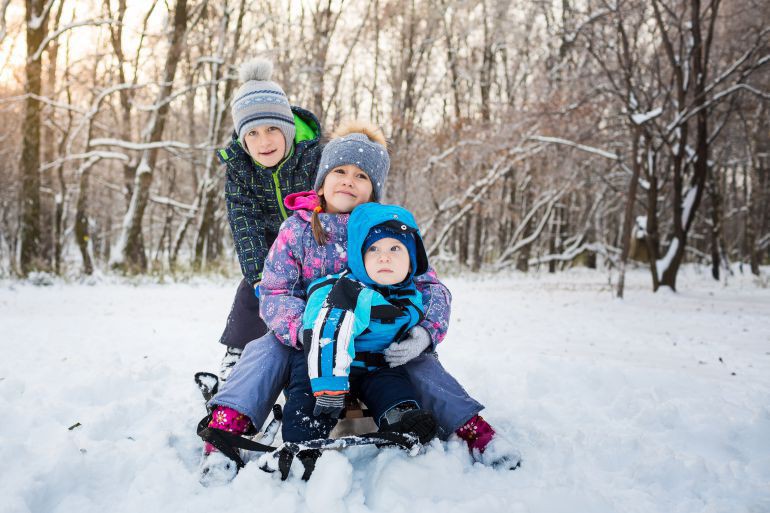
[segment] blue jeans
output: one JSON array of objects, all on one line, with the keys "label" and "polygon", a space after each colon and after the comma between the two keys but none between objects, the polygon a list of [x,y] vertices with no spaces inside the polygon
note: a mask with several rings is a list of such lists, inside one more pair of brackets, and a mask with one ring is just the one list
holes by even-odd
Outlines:
[{"label": "blue jeans", "polygon": [[[234,367],[230,376],[217,395],[211,399],[210,404],[227,406],[247,415],[258,429],[262,427],[281,391],[288,385],[291,375],[291,354],[303,355],[303,352],[281,344],[272,332],[247,344],[240,360]],[[439,424],[439,436],[444,439],[483,409],[483,405],[471,398],[465,390],[441,365],[435,353],[425,353],[401,367],[408,374],[421,407],[432,412]]]}]

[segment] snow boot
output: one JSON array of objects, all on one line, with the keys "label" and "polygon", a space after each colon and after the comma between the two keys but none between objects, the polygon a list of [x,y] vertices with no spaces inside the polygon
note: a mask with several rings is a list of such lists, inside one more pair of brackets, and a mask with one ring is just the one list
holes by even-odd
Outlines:
[{"label": "snow boot", "polygon": [[[234,479],[239,469],[239,465],[235,460],[236,456],[231,457],[222,453],[207,440],[204,446],[203,456],[199,468],[199,482],[205,486],[216,486],[226,484]],[[251,426],[250,419],[236,410],[220,405],[215,408],[211,415],[211,419],[208,423],[209,428],[225,431],[238,435],[245,433]]]},{"label": "snow boot", "polygon": [[233,368],[241,358],[243,349],[228,346],[225,354],[221,362],[219,377],[220,385],[226,382]]},{"label": "snow boot", "polygon": [[199,467],[199,480],[200,484],[206,487],[217,486],[222,486],[232,481],[236,476],[238,472],[238,467],[235,461],[216,450],[206,454],[205,451]]},{"label": "snow boot", "polygon": [[421,444],[425,444],[435,437],[438,427],[436,419],[430,411],[418,408],[412,404],[402,404],[392,408],[385,413],[380,423],[379,432],[387,432],[410,433],[418,437]]},{"label": "snow boot", "polygon": [[511,470],[518,468],[521,464],[521,455],[509,440],[497,433],[481,416],[476,415],[457,430],[456,434],[466,442],[474,460],[490,467]]}]

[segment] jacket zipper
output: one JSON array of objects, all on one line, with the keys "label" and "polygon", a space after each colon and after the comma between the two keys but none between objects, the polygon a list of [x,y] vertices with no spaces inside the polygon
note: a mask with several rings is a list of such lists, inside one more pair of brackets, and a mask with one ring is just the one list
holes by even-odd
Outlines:
[{"label": "jacket zipper", "polygon": [[288,156],[278,167],[272,174],[278,205],[283,219],[284,220],[288,219],[288,214],[287,214],[283,204],[283,199],[278,176],[283,166],[293,157],[295,151],[293,147],[291,151]]},{"label": "jacket zipper", "polygon": [[283,205],[283,201],[278,175],[282,166],[281,165],[272,175],[273,179],[279,208],[281,212],[283,219],[286,220],[288,216]]}]

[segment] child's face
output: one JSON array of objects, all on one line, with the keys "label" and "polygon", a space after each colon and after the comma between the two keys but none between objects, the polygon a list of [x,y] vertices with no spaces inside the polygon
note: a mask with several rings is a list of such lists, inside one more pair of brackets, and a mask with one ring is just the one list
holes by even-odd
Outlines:
[{"label": "child's face", "polygon": [[394,285],[403,281],[408,275],[410,268],[410,259],[408,251],[405,245],[396,239],[392,238],[384,238],[377,241],[366,250],[364,256],[364,265],[368,275],[375,283],[382,285]]},{"label": "child's face", "polygon": [[342,213],[350,213],[358,205],[369,202],[372,194],[372,184],[367,174],[355,165],[348,164],[336,167],[329,172],[325,178],[321,188],[318,192],[318,196],[323,196],[326,202],[326,211],[333,214]]},{"label": "child's face", "polygon": [[278,164],[283,158],[286,152],[286,142],[282,132],[278,127],[261,125],[251,129],[244,137],[244,142],[250,155],[260,164],[265,167],[272,167]]}]

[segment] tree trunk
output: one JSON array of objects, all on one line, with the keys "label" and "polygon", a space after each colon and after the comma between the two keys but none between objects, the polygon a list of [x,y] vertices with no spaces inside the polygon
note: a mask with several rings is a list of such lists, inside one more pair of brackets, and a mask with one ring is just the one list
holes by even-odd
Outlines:
[{"label": "tree trunk", "polygon": [[475,216],[474,231],[473,254],[471,262],[471,270],[475,272],[479,271],[481,267],[483,255],[483,243],[484,239],[483,234],[485,224],[482,209],[479,203],[475,208],[474,218]]},{"label": "tree trunk", "polygon": [[492,49],[492,37],[490,33],[489,23],[486,2],[482,2],[483,10],[483,53],[479,84],[481,99],[481,115],[482,121],[487,122],[490,120],[490,93],[492,69],[494,65],[494,57]]},{"label": "tree trunk", "polygon": [[34,270],[44,270],[48,268],[42,258],[40,212],[40,154],[41,124],[40,119],[41,105],[37,98],[41,93],[42,64],[40,55],[35,58],[35,54],[46,36],[48,11],[43,0],[25,0],[25,7],[27,61],[25,69],[27,97],[25,101],[22,131],[22,143],[19,170],[21,175],[20,202],[21,211],[20,222],[20,269],[23,276]]},{"label": "tree trunk", "polygon": [[633,171],[629,186],[629,190],[625,209],[623,225],[623,234],[622,249],[618,282],[617,289],[617,297],[622,299],[624,292],[625,274],[627,262],[629,255],[634,224],[634,207],[636,200],[639,178],[641,170],[641,163],[639,157],[639,143],[641,132],[638,125],[634,127],[634,135],[632,146]]},{"label": "tree trunk", "polygon": [[215,181],[210,181],[204,184],[203,198],[200,218],[195,245],[195,253],[193,265],[194,270],[198,271],[202,269],[205,249],[207,245],[206,243],[209,239],[214,226],[216,200],[218,189]]},{"label": "tree trunk", "polygon": [[93,274],[93,263],[89,249],[90,237],[89,233],[88,202],[89,181],[90,173],[90,164],[86,163],[80,173],[79,184],[79,189],[76,207],[75,225],[74,229],[76,241],[81,254],[84,274],[89,275]]},{"label": "tree trunk", "polygon": [[[681,192],[682,180],[675,177],[675,194],[674,237],[670,243],[676,245],[669,248],[673,253],[661,276],[660,285],[667,286],[676,291],[677,274],[683,259],[687,242],[688,233],[695,218],[709,171],[709,160],[708,122],[709,110],[704,107],[706,100],[705,86],[708,62],[708,47],[704,46],[702,38],[700,0],[690,0],[691,19],[689,27],[693,42],[692,58],[694,87],[693,109],[697,110],[696,121],[696,141],[695,148],[696,156],[687,197],[683,198]],[[718,2],[711,4],[712,9],[711,16],[716,18]],[[689,202],[686,212],[684,201]],[[690,194],[694,195],[691,199]]]},{"label": "tree trunk", "polygon": [[718,282],[720,278],[720,266],[723,257],[722,254],[723,245],[722,240],[722,223],[723,219],[722,204],[722,195],[720,194],[718,180],[716,173],[712,168],[708,182],[708,189],[710,204],[711,227],[710,232],[711,268],[712,278]]},{"label": "tree trunk", "polygon": [[649,262],[650,270],[653,282],[653,291],[657,291],[659,287],[659,276],[657,270],[657,263],[660,253],[660,239],[658,218],[657,211],[658,197],[657,160],[649,156],[650,149],[648,141],[646,151],[648,154],[648,164],[647,177],[649,185],[647,192],[647,202],[646,207],[647,221],[645,229],[645,241],[649,258]]}]

